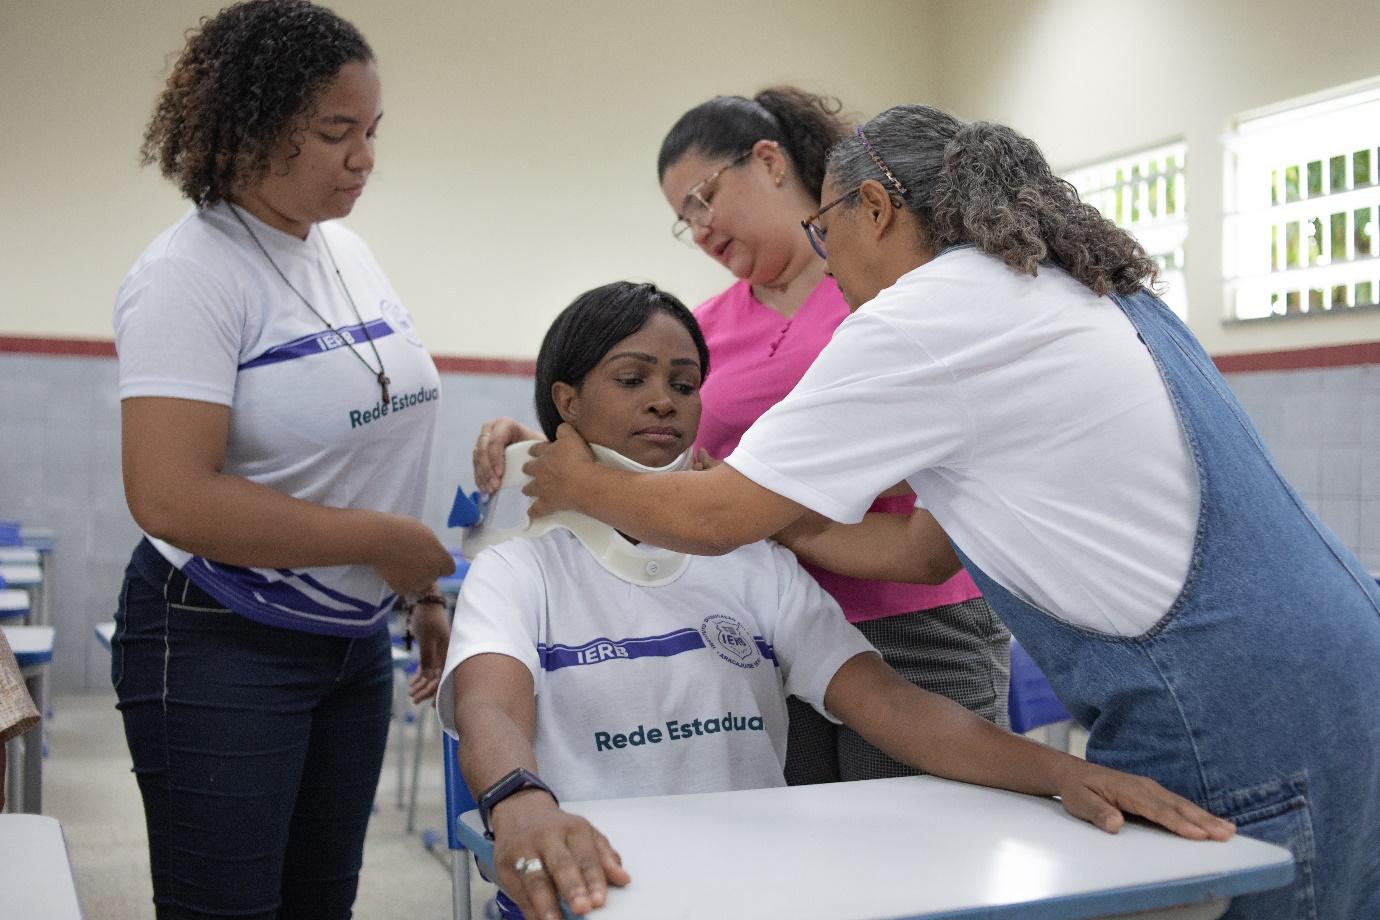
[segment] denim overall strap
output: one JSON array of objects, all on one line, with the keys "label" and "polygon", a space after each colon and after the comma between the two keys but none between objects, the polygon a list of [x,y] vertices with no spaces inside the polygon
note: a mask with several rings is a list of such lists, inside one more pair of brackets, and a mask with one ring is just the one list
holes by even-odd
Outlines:
[{"label": "denim overall strap", "polygon": [[1199,518],[1189,570],[1180,594],[1162,618],[1143,635],[1122,638],[1077,627],[1016,597],[963,557],[986,598],[1037,663],[1074,717],[1089,731],[1088,760],[1148,776],[1238,824],[1242,832],[1291,847],[1300,870],[1293,889],[1242,899],[1231,916],[1359,918],[1380,916],[1380,592],[1359,561],[1312,513],[1283,479],[1246,414],[1188,328],[1153,296],[1143,292],[1113,299],[1134,325],[1160,371],[1196,465],[1200,488]]}]

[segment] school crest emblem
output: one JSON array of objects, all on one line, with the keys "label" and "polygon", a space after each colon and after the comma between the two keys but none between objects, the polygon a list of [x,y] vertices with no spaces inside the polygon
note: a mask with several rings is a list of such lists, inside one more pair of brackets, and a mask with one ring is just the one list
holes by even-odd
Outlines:
[{"label": "school crest emblem", "polygon": [[758,667],[763,660],[762,653],[750,632],[734,618],[726,615],[712,615],[705,618],[700,629],[701,634],[706,646],[712,649],[724,660],[738,667],[749,669]]},{"label": "school crest emblem", "polygon": [[380,301],[380,310],[383,317],[391,328],[403,336],[406,341],[415,346],[421,347],[421,340],[406,310],[399,304],[385,299]]}]

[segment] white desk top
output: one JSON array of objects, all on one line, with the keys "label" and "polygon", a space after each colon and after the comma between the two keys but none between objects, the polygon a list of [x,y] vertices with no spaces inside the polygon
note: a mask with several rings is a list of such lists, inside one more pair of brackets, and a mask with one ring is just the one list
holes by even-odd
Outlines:
[{"label": "white desk top", "polygon": [[[55,629],[49,626],[3,626],[6,638],[22,668],[30,663],[42,663],[51,660],[54,644]],[[42,659],[35,662],[31,659]]]},{"label": "white desk top", "polygon": [[[1067,815],[1057,801],[982,788],[926,776],[738,792],[568,803],[566,809],[587,817],[610,839],[634,880],[627,889],[611,889],[608,905],[590,916],[603,920],[718,918],[729,916],[791,917],[795,920],[861,920],[865,918],[1085,918],[1195,903],[1278,887],[1293,877],[1292,857],[1285,849],[1239,836],[1226,843],[1189,841],[1137,823],[1112,836]],[[477,811],[461,815],[461,839],[485,862],[492,848],[482,837]]]},{"label": "white desk top", "polygon": [[4,588],[0,590],[0,615],[11,612],[18,612],[27,613],[29,609],[30,599],[28,592],[22,589]]},{"label": "white desk top", "polygon": [[65,842],[58,821],[49,817],[25,814],[0,814],[0,904],[6,917],[52,920],[81,920],[82,915],[75,888]]},{"label": "white desk top", "polygon": [[42,572],[38,564],[28,563],[12,563],[0,562],[0,577],[7,586],[20,587],[29,587],[41,584],[42,580]]},{"label": "white desk top", "polygon": [[0,563],[7,564],[23,564],[38,565],[41,555],[37,548],[28,546],[0,546]]}]

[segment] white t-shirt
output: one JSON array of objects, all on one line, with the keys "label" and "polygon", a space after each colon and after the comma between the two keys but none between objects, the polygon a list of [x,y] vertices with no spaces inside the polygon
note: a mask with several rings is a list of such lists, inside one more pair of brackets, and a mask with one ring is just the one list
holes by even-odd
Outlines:
[{"label": "white t-shirt", "polygon": [[563,801],[781,786],[787,734],[786,694],[793,694],[821,710],[827,685],[844,661],[873,648],[786,549],[761,541],[720,557],[694,557],[678,579],[660,587],[633,586],[603,569],[568,530],[555,530],[533,539],[515,539],[481,552],[468,571],[457,606],[437,706],[443,728],[455,735],[452,678],[456,665],[477,654],[499,653],[519,660],[532,672],[535,691],[535,756],[542,775]]},{"label": "white t-shirt", "polygon": [[846,320],[795,389],[753,425],[727,462],[754,482],[840,522],[858,522],[877,493],[905,479],[959,548],[1004,588],[1060,619],[1103,633],[1128,636],[1142,633],[1166,613],[1186,577],[1198,515],[1198,482],[1188,446],[1152,357],[1126,316],[1110,298],[1098,297],[1059,268],[1042,266],[1037,277],[1023,275],[971,247],[959,247],[908,273]]},{"label": "white t-shirt", "polygon": [[[114,313],[121,397],[175,397],[231,407],[224,471],[320,505],[418,515],[423,509],[429,455],[439,397],[439,377],[404,308],[362,240],[337,223],[314,224],[304,241],[238,211],[290,282],[336,330],[333,334],[287,286],[224,203],[190,213],[159,236],[144,252],[121,284]],[[313,632],[357,637],[381,628],[393,595],[370,566],[341,566],[297,570],[239,568],[195,556],[155,539],[159,551],[204,590],[241,614],[258,621]],[[327,244],[390,377],[390,401],[385,405],[374,369],[379,365],[332,264]]]}]

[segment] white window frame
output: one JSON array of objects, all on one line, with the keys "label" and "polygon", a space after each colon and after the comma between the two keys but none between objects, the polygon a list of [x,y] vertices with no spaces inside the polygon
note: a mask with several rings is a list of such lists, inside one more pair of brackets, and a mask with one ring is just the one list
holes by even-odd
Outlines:
[{"label": "white window frame", "polygon": [[[1380,306],[1380,81],[1379,77],[1239,115],[1226,138],[1223,264],[1227,320],[1251,322],[1274,317],[1333,315]],[[1369,150],[1369,184],[1355,186],[1356,152]],[[1320,164],[1320,194],[1309,196],[1311,164]],[[1286,185],[1288,171],[1295,170],[1299,198],[1287,201]],[[1332,163],[1338,157],[1344,158],[1341,180],[1334,189]],[[1358,225],[1369,228],[1367,252],[1358,248]],[[1342,240],[1342,251],[1334,251],[1334,233]],[[1291,249],[1298,264],[1289,265]]]},{"label": "white window frame", "polygon": [[1107,218],[1132,234],[1161,267],[1158,294],[1180,318],[1187,319],[1187,300],[1185,286],[1185,249],[1188,231],[1186,164],[1187,146],[1181,139],[1065,170],[1062,176],[1077,189],[1082,200],[1094,206]]}]

